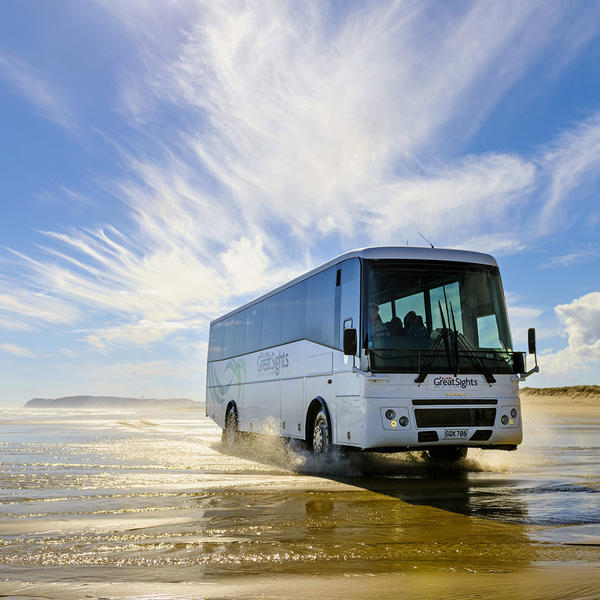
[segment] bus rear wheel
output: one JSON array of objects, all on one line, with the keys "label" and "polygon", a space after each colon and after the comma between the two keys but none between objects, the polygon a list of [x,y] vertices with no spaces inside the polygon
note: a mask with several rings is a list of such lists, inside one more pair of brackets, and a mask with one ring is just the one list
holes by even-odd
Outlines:
[{"label": "bus rear wheel", "polygon": [[222,434],[222,443],[226,445],[229,449],[235,447],[239,439],[238,420],[237,413],[234,408],[229,408],[226,414],[225,425]]},{"label": "bus rear wheel", "polygon": [[451,464],[459,461],[467,456],[467,448],[450,446],[442,446],[434,448],[430,448],[428,452],[430,459],[440,462]]},{"label": "bus rear wheel", "polygon": [[316,415],[314,419],[311,447],[313,455],[326,455],[330,452],[331,444],[331,438],[329,424],[327,417],[324,411],[320,410]]}]

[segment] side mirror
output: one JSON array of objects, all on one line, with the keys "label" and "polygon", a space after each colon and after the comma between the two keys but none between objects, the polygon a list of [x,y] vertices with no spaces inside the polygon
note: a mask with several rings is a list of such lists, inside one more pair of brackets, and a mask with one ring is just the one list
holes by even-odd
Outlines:
[{"label": "side mirror", "polygon": [[536,354],[536,335],[535,328],[529,328],[528,331],[528,348],[529,354]]},{"label": "side mirror", "polygon": [[520,374],[525,372],[525,362],[523,353],[519,352],[513,352],[513,373]]},{"label": "side mirror", "polygon": [[529,354],[533,354],[535,358],[535,366],[530,370],[525,372],[525,360],[524,353],[513,353],[513,371],[519,376],[511,378],[515,381],[525,381],[527,377],[534,373],[539,373],[540,369],[537,363],[536,344],[536,335],[535,328],[528,328],[528,348]]},{"label": "side mirror", "polygon": [[357,330],[353,328],[349,328],[344,330],[343,345],[344,354],[354,356],[357,350]]}]

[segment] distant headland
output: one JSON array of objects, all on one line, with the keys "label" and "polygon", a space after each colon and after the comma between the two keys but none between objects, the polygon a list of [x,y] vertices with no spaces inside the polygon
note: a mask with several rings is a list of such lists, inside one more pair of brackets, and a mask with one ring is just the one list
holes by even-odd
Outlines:
[{"label": "distant headland", "polygon": [[204,404],[188,399],[161,399],[139,398],[108,396],[98,396],[80,395],[78,396],[70,396],[52,399],[48,398],[34,398],[30,400],[25,404],[25,408],[61,408],[84,409],[107,409],[158,408],[199,408]]}]

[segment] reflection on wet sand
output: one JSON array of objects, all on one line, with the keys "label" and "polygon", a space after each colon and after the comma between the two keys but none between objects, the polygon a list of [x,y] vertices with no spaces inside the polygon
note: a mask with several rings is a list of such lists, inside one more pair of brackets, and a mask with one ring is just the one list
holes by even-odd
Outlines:
[{"label": "reflection on wet sand", "polygon": [[[570,453],[578,455],[578,466],[569,465],[573,481],[556,480],[552,470],[562,466],[563,454],[553,462],[548,456],[550,449],[544,446],[542,456],[531,450],[519,454],[496,451],[471,450],[468,458],[451,465],[428,460],[422,453],[401,453],[390,455],[374,453],[343,453],[335,450],[326,463],[316,462],[309,454],[290,447],[282,441],[260,436],[245,439],[236,450],[235,456],[272,466],[279,466],[391,496],[412,504],[427,505],[467,515],[506,522],[542,525],[596,523],[600,509],[600,488],[599,461],[592,458],[600,453],[600,448],[593,446],[570,448]],[[539,477],[542,470],[550,471],[550,477]],[[588,465],[593,465],[594,472],[584,470]],[[519,472],[524,464],[529,468]],[[581,473],[577,479],[577,469]]]},{"label": "reflection on wet sand", "polygon": [[313,463],[309,456],[273,439],[259,438],[241,446],[235,454],[225,452],[219,441],[219,430],[198,414],[151,415],[63,414],[60,419],[35,413],[0,416],[2,464],[0,479],[0,596],[61,598],[100,597],[158,598],[297,597],[300,593],[331,597],[417,598],[600,598],[600,479],[597,466],[600,419],[588,416],[577,426],[570,417],[544,424],[540,434],[530,429],[530,443],[515,453],[474,453],[454,468],[428,463],[418,455],[335,454],[326,465]]}]

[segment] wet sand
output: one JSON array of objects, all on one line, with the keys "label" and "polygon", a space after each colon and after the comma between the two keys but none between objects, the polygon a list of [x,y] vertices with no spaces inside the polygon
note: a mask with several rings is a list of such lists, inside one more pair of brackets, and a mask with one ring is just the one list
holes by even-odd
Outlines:
[{"label": "wet sand", "polygon": [[24,410],[0,412],[0,598],[294,598],[305,596],[337,598],[600,598],[600,409],[592,399],[579,404],[565,399],[523,397],[525,442],[515,453],[471,451],[465,461],[453,468],[428,463],[418,455],[337,454],[326,466],[278,441],[266,438],[242,446],[235,454],[226,452],[220,442],[220,430],[198,411],[123,413]]}]

